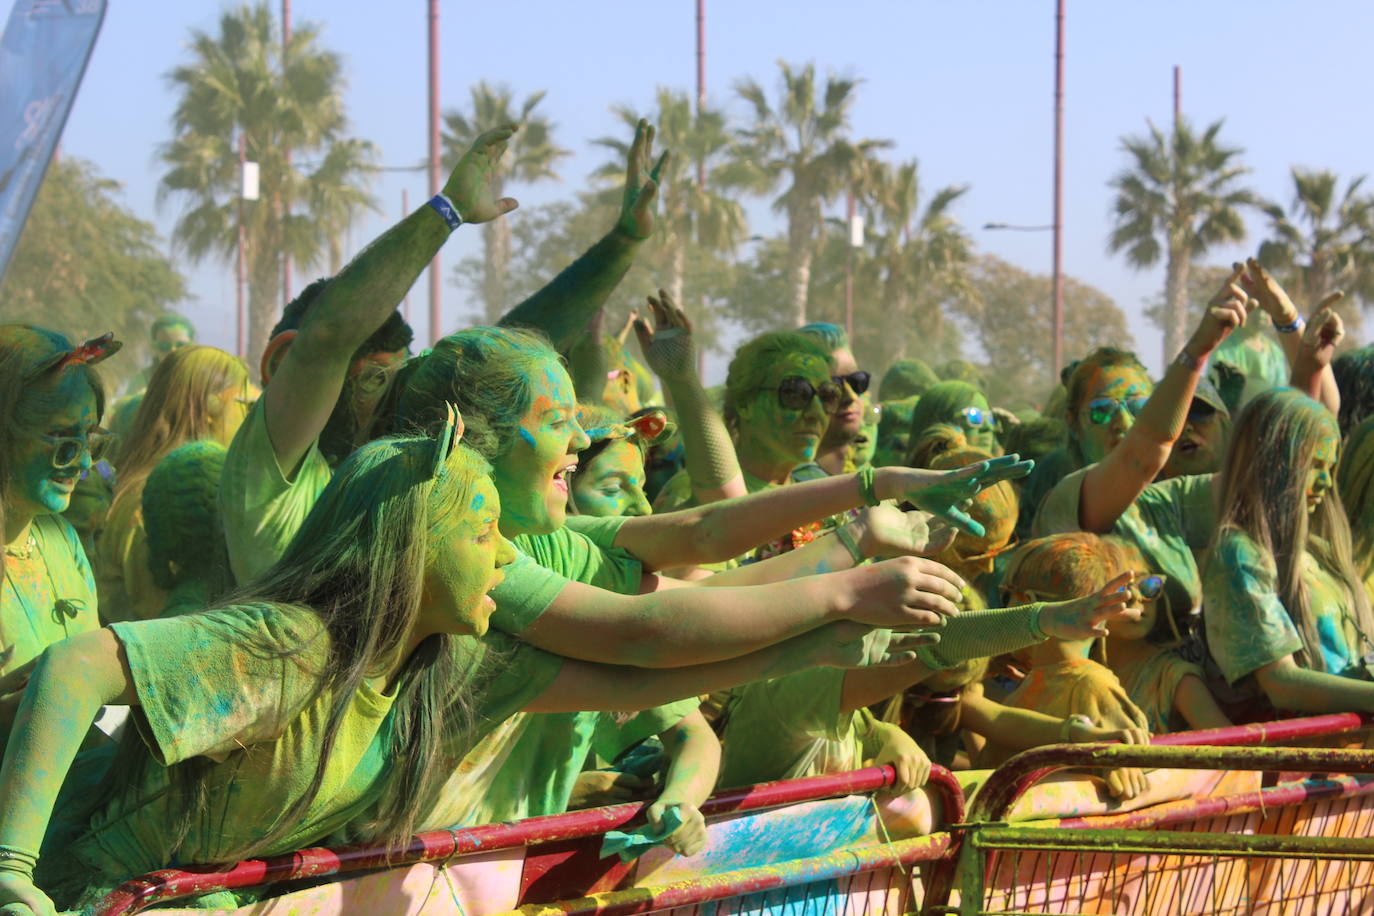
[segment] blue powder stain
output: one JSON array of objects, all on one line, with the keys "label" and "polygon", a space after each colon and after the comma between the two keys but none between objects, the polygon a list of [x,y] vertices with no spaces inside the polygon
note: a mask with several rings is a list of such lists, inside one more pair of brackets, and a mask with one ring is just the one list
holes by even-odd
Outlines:
[{"label": "blue powder stain", "polygon": [[519,436],[532,448],[535,447],[536,442],[532,434],[527,430],[522,427],[518,431]]}]

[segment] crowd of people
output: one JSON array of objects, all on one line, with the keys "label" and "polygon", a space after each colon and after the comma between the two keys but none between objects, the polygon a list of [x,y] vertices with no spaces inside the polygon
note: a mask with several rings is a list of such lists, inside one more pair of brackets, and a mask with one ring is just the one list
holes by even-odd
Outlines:
[{"label": "crowd of people", "polygon": [[[932,761],[959,770],[986,769],[1029,747],[1062,742],[1149,740],[1149,735],[1310,712],[1374,710],[1374,352],[1335,353],[1344,333],[1332,296],[1305,316],[1257,261],[1238,264],[1158,383],[1132,353],[1105,347],[1081,356],[1037,411],[990,406],[972,366],[861,366],[841,329],[827,323],[766,333],[737,348],[722,391],[703,386],[690,318],[661,290],[619,334],[604,329],[604,308],[654,225],[659,171],[651,128],[641,122],[630,152],[622,212],[600,242],[494,326],[458,330],[418,354],[397,305],[450,233],[515,209],[491,193],[491,171],[513,129],[485,133],[459,161],[440,194],[379,237],[336,275],[309,285],[283,312],[255,374],[172,316],[152,327],[157,360],[115,401],[96,367],[121,349],[109,334],[78,344],[38,326],[0,325],[0,571],[0,907],[37,914],[85,906],[128,877],[172,864],[218,863],[329,842],[399,843],[419,829],[491,822],[648,798],[645,838],[690,856],[707,838],[699,805],[716,788],[892,763],[898,792],[921,798]],[[1148,773],[1119,769],[1101,781],[1105,795],[1130,799],[1148,786]]]}]

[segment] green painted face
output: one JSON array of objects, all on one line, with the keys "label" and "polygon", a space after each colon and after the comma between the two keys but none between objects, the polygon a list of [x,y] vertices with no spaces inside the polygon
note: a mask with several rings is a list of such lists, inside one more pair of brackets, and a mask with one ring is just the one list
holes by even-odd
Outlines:
[{"label": "green painted face", "polygon": [[599,517],[626,516],[645,516],[651,514],[652,510],[644,492],[645,472],[640,449],[628,440],[619,440],[608,445],[589,463],[575,474],[572,483],[573,495],[580,514]]},{"label": "green painted face", "polygon": [[492,476],[502,503],[501,530],[508,538],[521,534],[548,534],[560,528],[565,522],[568,491],[567,473],[576,466],[576,455],[591,443],[577,421],[575,392],[569,374],[557,360],[550,358],[533,368],[530,383],[533,395],[530,408],[521,419],[515,439],[496,463]]},{"label": "green painted face", "polygon": [[1335,467],[1339,458],[1339,441],[1337,429],[1333,425],[1329,432],[1319,440],[1313,454],[1311,467],[1308,472],[1306,486],[1306,503],[1309,514],[1314,512],[1333,487]]},{"label": "green painted face", "polygon": [[777,387],[784,378],[800,377],[816,388],[830,380],[830,368],[826,360],[811,355],[789,354],[773,364],[762,388],[739,409],[741,441],[748,440],[752,448],[768,461],[794,466],[813,461],[830,418],[826,413],[818,397],[813,397],[803,409],[793,410],[780,406]]},{"label": "green painted face", "polygon": [[63,407],[49,416],[31,433],[20,436],[13,445],[14,451],[11,456],[11,478],[8,482],[10,502],[6,510],[29,516],[60,513],[67,509],[78,479],[92,464],[89,452],[83,450],[79,463],[70,467],[60,469],[53,467],[54,437],[87,437],[96,427],[98,421],[96,399],[83,372],[66,371],[59,383]]},{"label": "green painted face", "polygon": [[983,422],[975,425],[968,414],[961,412],[956,418],[950,418],[951,422],[956,422],[964,432],[967,443],[971,447],[994,455],[997,445],[996,433],[989,403],[982,394],[977,394],[968,406],[979,410],[979,417]]},{"label": "green painted face", "polygon": [[189,345],[191,341],[188,330],[180,326],[175,325],[159,329],[153,338],[153,344],[159,358],[165,356],[182,347]]},{"label": "green painted face", "polygon": [[[1105,369],[1097,368],[1095,377],[1087,389],[1087,395],[1074,416],[1074,424],[1082,454],[1089,463],[1099,462],[1117,446],[1134,423],[1135,415],[1123,402],[1147,397],[1153,392],[1153,384],[1143,371],[1133,367],[1113,366]],[[1089,403],[1104,399],[1118,402],[1106,423],[1094,423],[1090,416]]]},{"label": "green painted face", "polygon": [[431,632],[481,636],[487,631],[489,618],[496,606],[488,594],[505,579],[500,569],[515,559],[515,548],[499,531],[501,504],[496,488],[489,478],[482,478],[476,486],[469,505],[459,518],[443,526],[443,532],[432,545],[432,558],[425,572],[421,626]]}]

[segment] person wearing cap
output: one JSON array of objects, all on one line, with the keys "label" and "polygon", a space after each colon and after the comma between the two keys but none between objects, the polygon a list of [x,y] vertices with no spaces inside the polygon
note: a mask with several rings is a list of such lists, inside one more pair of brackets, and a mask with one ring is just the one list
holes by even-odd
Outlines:
[{"label": "person wearing cap", "polygon": [[1183,430],[1175,442],[1165,465],[1157,479],[1163,480],[1186,475],[1212,474],[1220,469],[1230,431],[1230,411],[1217,383],[1218,367],[1211,366],[1199,381],[1188,410]]}]

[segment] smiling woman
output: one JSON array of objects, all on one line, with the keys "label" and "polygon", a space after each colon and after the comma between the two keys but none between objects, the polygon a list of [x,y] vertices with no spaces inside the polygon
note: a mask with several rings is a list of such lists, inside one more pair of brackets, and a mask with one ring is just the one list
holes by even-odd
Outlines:
[{"label": "smiling woman", "polygon": [[0,524],[4,532],[3,584],[0,588],[0,736],[7,733],[27,665],[47,646],[73,634],[98,627],[96,597],[90,566],[74,530],[59,514],[67,508],[77,481],[104,449],[105,439],[98,425],[105,403],[104,387],[91,365],[118,349],[119,344],[105,338],[76,348],[59,333],[28,326],[0,325]]}]

